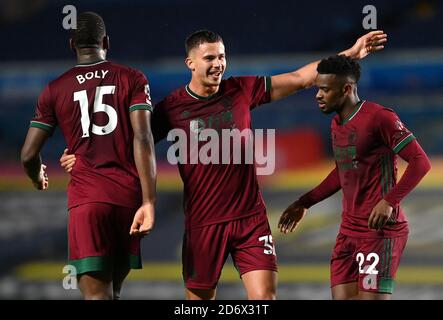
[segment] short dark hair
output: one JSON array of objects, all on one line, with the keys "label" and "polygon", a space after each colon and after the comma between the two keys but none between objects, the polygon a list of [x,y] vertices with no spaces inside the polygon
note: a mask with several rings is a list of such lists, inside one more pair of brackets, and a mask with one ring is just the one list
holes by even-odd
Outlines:
[{"label": "short dark hair", "polygon": [[344,55],[335,55],[322,60],[317,66],[317,70],[319,74],[334,74],[342,76],[349,76],[353,78],[357,82],[359,81],[361,73],[361,68],[357,61],[348,57]]},{"label": "short dark hair", "polygon": [[189,55],[190,50],[194,48],[199,46],[200,44],[207,43],[223,42],[223,41],[220,35],[212,31],[208,30],[198,30],[189,35],[186,39],[185,44],[186,55]]},{"label": "short dark hair", "polygon": [[105,24],[101,16],[93,12],[84,12],[79,14],[77,18],[77,29],[73,29],[72,34],[72,38],[76,47],[79,48],[99,48],[104,36],[106,35],[106,31]]}]

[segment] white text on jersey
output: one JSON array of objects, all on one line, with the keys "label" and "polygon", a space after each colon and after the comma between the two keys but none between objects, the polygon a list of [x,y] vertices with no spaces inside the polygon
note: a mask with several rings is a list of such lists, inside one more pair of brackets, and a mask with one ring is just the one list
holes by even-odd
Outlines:
[{"label": "white text on jersey", "polygon": [[100,79],[104,79],[109,70],[97,70],[93,72],[87,72],[86,74],[82,75],[77,75],[76,77],[80,85],[86,81],[89,80],[96,78]]}]

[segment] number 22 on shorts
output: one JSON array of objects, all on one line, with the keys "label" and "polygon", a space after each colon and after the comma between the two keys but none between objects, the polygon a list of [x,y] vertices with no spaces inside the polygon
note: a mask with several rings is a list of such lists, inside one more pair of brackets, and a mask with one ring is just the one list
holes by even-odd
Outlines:
[{"label": "number 22 on shorts", "polygon": [[[377,282],[376,278],[378,274],[376,267],[379,261],[379,254],[372,252],[366,256],[366,260],[363,253],[359,252],[356,256],[356,259],[359,264],[359,274],[366,274],[363,280],[363,287],[366,289],[377,289]],[[372,263],[363,267],[363,264],[365,260]]]}]

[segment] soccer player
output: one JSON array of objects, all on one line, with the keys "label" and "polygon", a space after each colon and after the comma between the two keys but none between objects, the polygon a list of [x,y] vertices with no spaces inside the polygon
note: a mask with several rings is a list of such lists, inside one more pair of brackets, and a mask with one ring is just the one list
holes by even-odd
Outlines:
[{"label": "soccer player", "polygon": [[[277,270],[275,250],[263,200],[258,185],[255,165],[244,163],[239,164],[189,163],[189,153],[185,163],[179,162],[178,166],[184,185],[185,230],[182,255],[183,271],[187,299],[215,299],[216,289],[224,263],[230,254],[244,284],[249,299],[276,299]],[[186,55],[185,62],[192,75],[190,83],[176,90],[155,106],[153,117],[153,134],[156,142],[163,140],[172,129],[182,129],[190,139],[197,137],[199,146],[205,144],[198,135],[201,129],[210,128],[220,132],[225,129],[236,129],[240,131],[251,128],[251,120],[250,111],[259,105],[283,98],[299,90],[312,86],[315,79],[318,60],[293,72],[269,77],[232,77],[222,81],[226,66],[225,48],[222,38],[212,31],[200,30],[190,35],[185,41]],[[342,53],[356,58],[363,58],[371,52],[381,50],[386,40],[386,35],[380,31],[373,31],[358,39],[355,45]],[[66,170],[70,170],[74,163],[71,156],[63,155],[61,161]],[[218,154],[222,154],[221,146]]]},{"label": "soccer player", "polygon": [[80,289],[85,299],[118,299],[123,281],[131,268],[141,269],[140,246],[140,237],[129,236],[135,212],[145,217],[138,229],[140,236],[148,234],[153,227],[154,217],[156,170],[152,133],[150,128],[151,104],[147,79],[141,72],[106,60],[109,41],[102,18],[95,13],[86,12],[78,15],[77,26],[70,40],[71,48],[76,52],[78,64],[47,85],[39,98],[21,154],[22,165],[37,189],[45,191],[49,185],[45,167],[41,161],[40,152],[47,138],[51,136],[56,126],[60,126],[70,152],[74,153],[78,162],[71,172],[71,179],[68,188],[68,199],[69,221],[68,227],[69,263],[76,268]]},{"label": "soccer player", "polygon": [[[336,112],[331,124],[331,135],[336,166],[321,184],[301,197],[287,208],[279,220],[279,228],[283,233],[292,232],[311,206],[331,196],[341,189],[343,193],[343,208],[341,225],[331,259],[331,287],[333,299],[390,299],[394,288],[394,280],[408,236],[408,223],[399,203],[420,181],[430,169],[430,161],[411,132],[404,125],[393,110],[372,102],[361,100],[357,93],[357,83],[360,77],[360,66],[356,61],[342,55],[338,55],[322,60],[317,68],[318,74],[314,84],[319,88],[316,97],[321,111],[326,114]],[[408,163],[406,171],[397,184],[397,154]]]}]

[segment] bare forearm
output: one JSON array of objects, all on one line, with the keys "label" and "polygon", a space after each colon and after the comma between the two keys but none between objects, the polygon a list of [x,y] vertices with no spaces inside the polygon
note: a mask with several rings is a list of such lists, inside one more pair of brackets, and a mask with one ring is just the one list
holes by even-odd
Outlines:
[{"label": "bare forearm", "polygon": [[[284,74],[274,76],[271,78],[272,82],[272,88],[277,88],[277,90],[271,90],[271,97],[272,101],[278,100],[286,97],[300,90],[309,88],[313,86],[316,78],[318,74],[317,67],[321,60],[317,60],[306,65],[292,72]],[[355,49],[351,48],[346,50],[339,53],[341,55],[345,55],[354,59],[358,59],[358,53]]]},{"label": "bare forearm", "polygon": [[152,133],[150,125],[151,121],[151,112],[147,110],[135,110],[130,113],[130,119],[134,134],[133,146],[134,152],[134,158],[140,181],[142,190],[143,202],[155,203],[156,199],[156,171],[155,152]]},{"label": "bare forearm", "polygon": [[[317,60],[306,65],[292,72],[288,73],[288,79],[292,79],[293,84],[293,88],[286,91],[288,92],[282,92],[282,97],[287,96],[293,93],[293,90],[297,91],[303,89],[309,88],[313,86],[316,78],[318,74],[317,67],[321,60]],[[358,52],[355,48],[350,48],[339,53],[339,55],[344,55],[354,59],[359,59]],[[278,82],[278,76],[276,76]]]},{"label": "bare forearm", "polygon": [[302,89],[308,88],[314,85],[315,79],[318,73],[317,71],[317,67],[321,60],[317,60],[304,66],[301,68],[291,73],[292,74],[294,78],[299,77],[301,78],[300,84]]},{"label": "bare forearm", "polygon": [[49,135],[47,131],[37,128],[30,127],[28,131],[24,144],[21,150],[21,162],[25,172],[33,182],[38,182],[42,163],[41,159],[40,151]]},{"label": "bare forearm", "polygon": [[22,151],[21,159],[24,170],[27,175],[33,182],[37,182],[39,180],[40,170],[42,163],[41,159],[40,154],[39,154],[32,156],[27,155]]},{"label": "bare forearm", "polygon": [[339,55],[344,55],[353,59],[359,59],[358,54],[358,52],[357,52],[351,48],[348,49],[343,51],[338,54]]},{"label": "bare forearm", "polygon": [[148,134],[146,138],[141,139],[136,137],[134,139],[134,156],[135,162],[139,176],[142,189],[143,202],[155,203],[156,199],[156,165],[152,134]]},{"label": "bare forearm", "polygon": [[300,68],[292,72],[287,73],[273,76],[271,78],[271,100],[274,101],[284,98],[300,90],[313,86],[315,79],[317,75],[317,66],[320,61],[315,61]]}]

